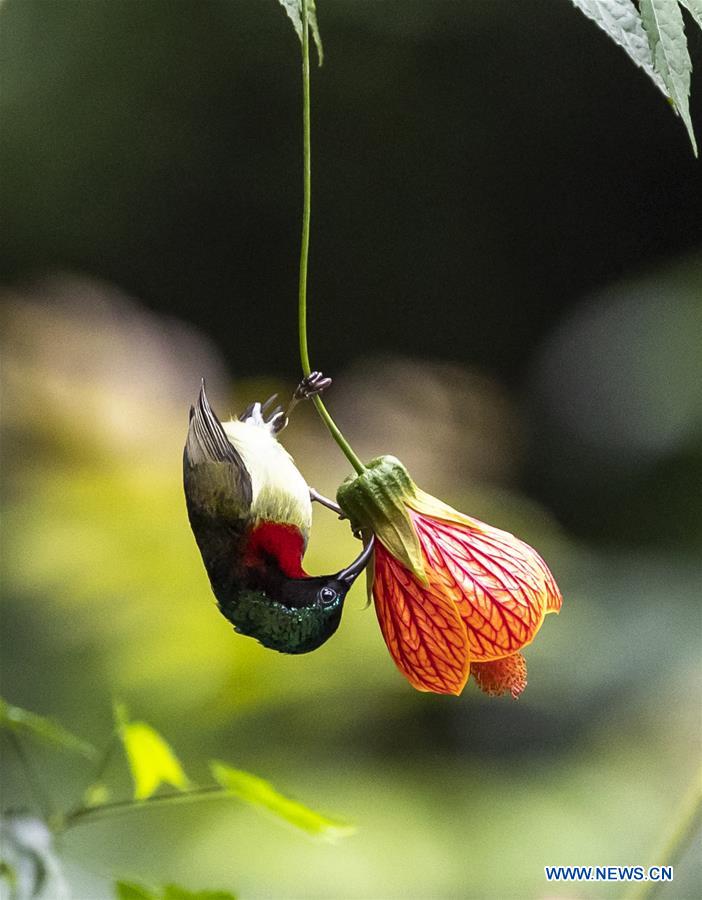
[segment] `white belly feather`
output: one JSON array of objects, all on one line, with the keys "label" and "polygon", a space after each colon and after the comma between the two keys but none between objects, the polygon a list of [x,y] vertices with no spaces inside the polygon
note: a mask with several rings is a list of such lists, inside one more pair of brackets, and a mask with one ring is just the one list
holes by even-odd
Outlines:
[{"label": "white belly feather", "polygon": [[276,522],[293,524],[302,531],[306,545],[311,527],[312,511],[308,485],[295,465],[291,456],[277,440],[266,423],[250,418],[244,421],[234,420],[222,423],[226,435],[239,452],[251,477],[252,485],[252,513],[256,519]]}]

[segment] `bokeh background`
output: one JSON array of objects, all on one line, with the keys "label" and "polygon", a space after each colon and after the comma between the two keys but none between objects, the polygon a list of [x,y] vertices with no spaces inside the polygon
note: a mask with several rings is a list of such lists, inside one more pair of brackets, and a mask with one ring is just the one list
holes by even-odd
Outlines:
[{"label": "bokeh background", "polygon": [[[6,1],[0,9],[2,82],[0,279],[3,285],[3,522],[2,693],[9,701],[55,717],[97,744],[110,732],[113,696],[169,737],[194,780],[207,782],[206,760],[215,756],[257,773],[318,809],[356,821],[358,834],[334,846],[315,844],[240,805],[221,801],[176,811],[144,810],[68,832],[61,847],[76,898],[110,898],[112,877],[234,890],[243,898],[576,898],[620,896],[619,885],[547,885],[544,864],[648,864],[697,765],[700,737],[700,547],[702,543],[702,178],[681,124],[647,78],[566,0],[317,0],[327,60],[313,75],[313,209],[309,332],[313,364],[336,379],[327,403],[362,458],[389,451],[401,457],[424,489],[535,544],[550,563],[566,599],[527,652],[530,685],[519,701],[486,699],[470,684],[460,699],[418,694],[395,671],[361,586],[350,597],[339,634],[315,654],[289,659],[233,634],[214,606],[185,514],[179,469],[188,411],[203,374],[222,417],[297,381],[296,286],[301,196],[299,45],[275,0]],[[311,409],[299,409],[284,439],[310,484],[331,495],[348,468]],[[356,550],[347,527],[320,511],[306,565],[314,573],[347,563]],[[90,780],[81,763],[34,748],[34,759],[55,799],[68,804]],[[3,805],[32,807],[34,802],[10,749],[3,744]],[[698,897],[702,871],[691,848],[662,896]],[[702,134],[700,73],[693,83],[693,115]],[[688,27],[693,58],[702,72],[702,35]],[[130,790],[117,759],[109,774],[117,792]]]}]

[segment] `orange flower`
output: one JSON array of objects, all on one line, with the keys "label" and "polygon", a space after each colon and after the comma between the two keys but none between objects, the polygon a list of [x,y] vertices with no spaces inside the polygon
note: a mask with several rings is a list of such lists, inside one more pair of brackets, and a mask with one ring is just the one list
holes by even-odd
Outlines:
[{"label": "orange flower", "polygon": [[383,457],[371,463],[363,474],[344,483],[337,494],[340,505],[357,528],[373,531],[377,539],[369,579],[379,622],[386,644],[397,666],[417,690],[459,695],[471,673],[482,691],[495,696],[509,691],[516,698],[526,686],[526,663],[519,650],[533,641],[547,613],[560,611],[562,597],[550,571],[536,551],[513,535],[463,515],[415,486],[401,463],[392,457]]}]

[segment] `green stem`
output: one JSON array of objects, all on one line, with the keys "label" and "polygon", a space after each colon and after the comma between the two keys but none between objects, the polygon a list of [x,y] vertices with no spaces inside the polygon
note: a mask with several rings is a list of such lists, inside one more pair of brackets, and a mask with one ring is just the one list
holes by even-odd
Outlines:
[{"label": "green stem", "polygon": [[[299,338],[299,350],[303,374],[306,378],[311,373],[307,336],[307,280],[310,234],[311,200],[311,154],[309,34],[307,0],[302,0],[302,72],[303,94],[303,206],[299,282],[298,324]],[[341,432],[319,396],[314,396],[313,401],[318,413],[335,441],[357,473],[361,474],[366,469]]]},{"label": "green stem", "polygon": [[[674,824],[651,864],[658,866],[667,865],[674,866],[680,858],[702,822],[702,768],[697,773],[689,790],[680,803]],[[657,895],[664,882],[656,881],[638,882],[627,896],[628,900],[649,900]]]},{"label": "green stem", "polygon": [[178,804],[219,797],[231,797],[232,793],[219,786],[209,786],[188,791],[150,797],[140,800],[123,800],[92,807],[81,807],[69,813],[64,817],[61,830],[65,830],[88,819],[106,818],[117,814],[147,807]]},{"label": "green stem", "polygon": [[[95,772],[90,782],[87,786],[84,795],[93,786],[100,782],[104,775],[113,754],[118,745],[118,733],[115,729],[110,737],[102,752],[96,767]],[[59,832],[63,831],[73,819],[82,817],[88,810],[102,808],[109,804],[105,804],[95,807],[85,806],[83,802],[80,802],[66,813],[62,815],[54,817],[53,824],[54,831]]]},{"label": "green stem", "polygon": [[115,751],[119,745],[118,736],[118,732],[115,728],[108,741],[105,746],[96,766],[95,772],[89,787],[100,781],[103,777],[108,766]]}]

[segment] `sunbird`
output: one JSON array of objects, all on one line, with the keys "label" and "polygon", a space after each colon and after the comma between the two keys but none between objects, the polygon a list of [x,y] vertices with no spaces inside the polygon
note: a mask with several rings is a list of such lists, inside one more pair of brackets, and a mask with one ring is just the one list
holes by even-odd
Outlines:
[{"label": "sunbird", "polygon": [[264,646],[290,655],[313,651],[329,639],[339,626],[347,593],[368,562],[373,548],[372,539],[349,566],[333,575],[309,576],[301,566],[311,527],[313,499],[341,514],[339,506],[311,489],[276,436],[286,425],[291,408],[299,401],[318,394],[332,382],[315,371],[300,383],[287,410],[270,408],[273,398],[265,403],[252,403],[242,414],[228,422],[221,422],[210,408],[203,381],[196,404],[191,409],[184,455],[184,487],[189,520],[220,611],[234,626],[236,632],[253,637]]}]

